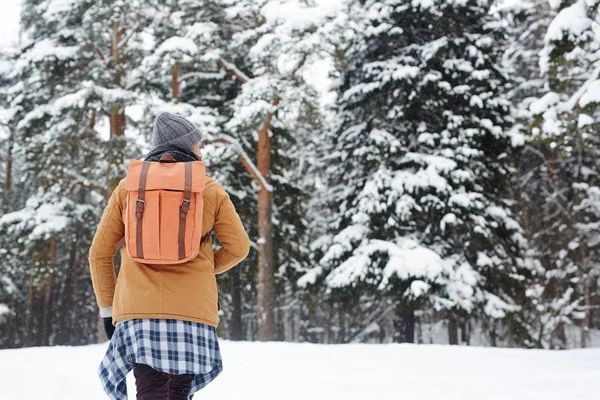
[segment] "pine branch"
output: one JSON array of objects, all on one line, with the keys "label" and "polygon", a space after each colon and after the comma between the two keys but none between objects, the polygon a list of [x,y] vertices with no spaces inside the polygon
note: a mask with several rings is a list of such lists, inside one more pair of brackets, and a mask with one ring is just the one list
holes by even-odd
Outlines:
[{"label": "pine branch", "polygon": [[216,79],[224,77],[222,72],[192,72],[185,74],[181,75],[179,81],[182,82],[189,78],[197,77],[203,79]]},{"label": "pine branch", "polygon": [[218,65],[226,71],[230,76],[234,76],[235,77],[242,83],[247,83],[247,82],[252,79],[249,77],[238,68],[235,64],[227,62],[227,61],[221,58],[217,61]]},{"label": "pine branch", "polygon": [[106,62],[107,61],[106,58],[102,52],[99,48],[96,48],[96,52],[100,57],[102,60],[102,61]]},{"label": "pine branch", "polygon": [[298,64],[295,68],[292,73],[292,77],[295,77],[295,75],[305,64],[307,60],[309,54],[308,53],[304,53],[302,58]]},{"label": "pine branch", "polygon": [[[98,185],[93,184],[82,178],[75,178],[71,183],[69,187],[66,192],[67,196],[71,195],[76,186],[79,186],[87,188],[98,192],[103,195],[105,195],[107,191],[107,189]],[[75,175],[69,174],[68,175],[75,177]]]},{"label": "pine branch", "polygon": [[589,87],[593,82],[597,80],[600,74],[600,66],[596,67],[591,75],[577,91],[571,96],[567,102],[561,104],[557,107],[561,113],[570,112],[578,108],[579,108],[579,102],[581,98],[585,93]]},{"label": "pine branch", "polygon": [[272,185],[267,182],[264,176],[260,173],[258,169],[249,156],[238,141],[232,137],[228,135],[221,135],[216,141],[216,142],[228,144],[234,148],[238,154],[242,163],[260,186],[264,188],[268,192],[272,193],[273,189]]},{"label": "pine branch", "polygon": [[132,36],[138,31],[141,26],[141,22],[138,22],[137,26],[133,29],[132,29],[130,33],[124,40],[117,44],[117,48],[120,50],[124,49],[127,45]]}]

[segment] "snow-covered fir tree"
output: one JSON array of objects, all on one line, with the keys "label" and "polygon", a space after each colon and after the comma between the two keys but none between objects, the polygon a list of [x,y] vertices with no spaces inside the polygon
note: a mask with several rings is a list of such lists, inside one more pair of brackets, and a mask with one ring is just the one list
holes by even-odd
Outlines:
[{"label": "snow-covered fir tree", "polygon": [[[357,311],[363,320],[351,319],[355,326],[348,326],[344,340],[353,340],[375,330],[383,340],[413,341],[416,312],[433,308],[449,320],[449,341],[458,342],[458,325],[466,320],[468,315],[478,315],[490,323],[490,336],[494,335],[495,320],[504,319],[519,309],[517,299],[520,294],[522,274],[517,258],[524,242],[519,224],[513,216],[512,203],[507,197],[507,187],[512,170],[511,161],[512,144],[508,130],[512,125],[511,105],[506,98],[506,77],[500,65],[505,35],[499,18],[491,13],[489,1],[473,0],[458,2],[444,0],[405,2],[371,1],[351,3],[355,35],[343,53],[347,65],[340,78],[337,110],[339,117],[336,127],[326,136],[323,151],[327,192],[325,200],[331,212],[329,234],[319,240],[323,255],[317,268],[306,275],[303,283],[324,281],[334,298],[350,303],[345,308],[346,315]],[[393,320],[392,326],[385,326],[385,318]]]},{"label": "snow-covered fir tree", "polygon": [[[526,176],[531,198],[537,206],[527,228],[532,234],[533,242],[543,273],[538,275],[528,294],[533,303],[530,312],[522,316],[530,320],[529,327],[536,346],[566,348],[569,341],[585,346],[588,339],[588,328],[599,325],[598,316],[593,319],[593,305],[598,303],[597,291],[599,274],[598,259],[597,211],[596,204],[599,181],[598,177],[600,144],[596,132],[599,126],[598,108],[600,83],[599,76],[600,68],[596,65],[600,47],[598,0],[551,1],[555,15],[544,34],[544,46],[540,54],[540,73],[544,81],[544,86],[537,100],[531,102],[529,110],[534,117],[531,129],[531,140],[535,147],[533,164]],[[583,331],[580,337],[569,338],[569,325],[580,325]]]},{"label": "snow-covered fir tree", "polygon": [[[20,293],[27,293],[23,301],[15,301],[15,314],[24,318],[8,330],[14,345],[61,343],[86,343],[95,336],[97,317],[92,311],[93,297],[87,277],[87,250],[106,197],[124,173],[124,163],[135,151],[125,134],[127,119],[125,109],[135,96],[135,88],[128,80],[130,71],[140,64],[144,44],[137,33],[148,17],[138,2],[109,1],[93,2],[81,0],[66,3],[52,0],[28,0],[23,2],[22,25],[24,41],[17,53],[6,90],[10,117],[7,122],[13,138],[14,180],[20,182],[21,199],[0,221],[1,246],[5,254],[2,266],[4,276],[9,278]],[[58,320],[49,324],[56,314]]]},{"label": "snow-covered fir tree", "polygon": [[125,173],[127,159],[141,157],[151,146],[152,122],[160,110],[182,114],[202,128],[207,172],[226,187],[253,241],[249,258],[240,266],[218,277],[222,310],[219,334],[229,339],[282,339],[329,343],[407,341],[560,348],[593,345],[600,323],[599,210],[600,190],[597,135],[600,71],[596,64],[600,49],[598,0],[378,0],[163,0],[23,0],[22,41],[16,51],[0,53],[0,347],[88,343],[98,340],[97,312],[88,276],[87,251],[108,194]]}]

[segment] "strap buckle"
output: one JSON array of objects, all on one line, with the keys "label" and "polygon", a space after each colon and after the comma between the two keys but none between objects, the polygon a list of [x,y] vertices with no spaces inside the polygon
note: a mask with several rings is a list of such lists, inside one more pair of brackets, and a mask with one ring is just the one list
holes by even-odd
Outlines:
[{"label": "strap buckle", "polygon": [[146,203],[144,200],[138,199],[136,201],[136,217],[137,219],[141,219],[143,214],[144,209],[146,205]]},{"label": "strap buckle", "polygon": [[191,201],[187,199],[183,199],[180,208],[180,212],[181,210],[180,217],[182,218],[186,218],[188,212],[191,206]]}]

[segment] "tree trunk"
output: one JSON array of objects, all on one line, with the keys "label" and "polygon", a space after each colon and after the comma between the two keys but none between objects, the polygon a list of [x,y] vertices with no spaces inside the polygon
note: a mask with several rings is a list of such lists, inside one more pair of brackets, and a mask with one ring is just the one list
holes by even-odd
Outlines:
[{"label": "tree trunk", "polygon": [[231,317],[229,335],[230,340],[244,340],[242,317],[243,314],[242,293],[241,277],[240,276],[241,272],[239,268],[235,268],[230,271],[232,282],[232,306],[233,310]]},{"label": "tree trunk", "polygon": [[[258,197],[258,278],[257,311],[257,336],[259,341],[271,341],[276,339],[274,316],[273,286],[274,276],[274,262],[272,228],[272,194],[261,182],[247,162],[242,157],[242,161],[252,176],[257,180],[261,188]],[[265,182],[269,183],[271,163],[270,158],[271,147],[270,142],[270,127],[274,114],[272,110],[268,115],[266,120],[258,135],[257,167]],[[247,78],[241,74],[237,68],[233,68],[222,60],[218,60],[218,65],[243,84],[247,83]],[[280,98],[275,98],[273,102],[274,108],[279,104]]]},{"label": "tree trunk", "polygon": [[469,329],[470,331],[470,325],[468,320],[464,320],[460,323],[461,337],[461,342],[470,345],[470,334]]},{"label": "tree trunk", "polygon": [[72,273],[75,269],[75,260],[77,248],[75,241],[72,241],[70,250],[68,268],[64,277],[64,288],[62,294],[62,301],[58,318],[56,345],[62,345],[75,344],[71,342],[72,338],[70,326],[73,326],[70,322],[72,313],[73,301],[73,297],[72,288],[74,279]]},{"label": "tree trunk", "polygon": [[12,132],[11,132],[8,139],[8,147],[7,151],[5,179],[3,199],[2,206],[2,214],[7,214],[9,211],[9,199],[11,191],[12,181],[12,159],[13,137]]},{"label": "tree trunk", "polygon": [[73,344],[80,344],[81,328],[80,313],[80,303],[79,299],[83,298],[86,294],[81,294],[80,283],[85,270],[84,267],[80,261],[80,254],[76,252],[75,266],[73,280],[73,295],[72,318],[71,323],[72,328],[70,334]]},{"label": "tree trunk", "polygon": [[414,310],[408,308],[401,304],[397,304],[394,321],[394,333],[393,338],[394,342],[401,343],[414,343],[415,319],[415,315]]},{"label": "tree trunk", "polygon": [[54,270],[56,266],[57,246],[57,238],[55,234],[50,241],[49,258],[48,256],[47,264],[51,269],[44,281],[43,288],[44,297],[43,298],[43,308],[42,329],[39,331],[43,332],[42,345],[50,345],[51,336],[53,331],[50,320],[52,313],[52,295],[54,275]]},{"label": "tree trunk", "polygon": [[448,327],[448,334],[449,344],[452,345],[457,345],[459,344],[458,337],[458,321],[456,316],[452,313],[449,314]]},{"label": "tree trunk", "polygon": [[[126,72],[122,69],[121,62],[121,50],[120,45],[123,39],[125,31],[119,22],[114,22],[112,26],[111,55],[114,70],[115,68],[114,82],[118,87],[122,87],[122,80]],[[126,123],[125,112],[124,106],[120,105],[112,108],[110,112],[110,133],[111,137],[119,137],[124,135]]]},{"label": "tree trunk", "polygon": [[586,274],[584,281],[584,297],[585,315],[583,321],[582,331],[581,336],[581,347],[586,348],[589,340],[590,316],[591,318],[590,311],[591,304],[590,301],[590,280],[589,275]]},{"label": "tree trunk", "polygon": [[[258,197],[258,299],[257,311],[258,329],[258,340],[263,341],[271,341],[276,339],[274,320],[273,288],[274,274],[272,219],[272,193],[262,185]],[[271,156],[270,129],[273,113],[269,113],[265,123],[259,133],[257,159],[257,168],[268,184],[270,181]],[[277,98],[272,105],[277,106],[279,99]]]},{"label": "tree trunk", "polygon": [[28,286],[27,305],[27,318],[26,325],[27,329],[25,337],[24,345],[27,347],[31,345],[31,341],[33,333],[33,311],[34,293],[33,289],[34,279],[33,271],[30,271]]},{"label": "tree trunk", "polygon": [[172,80],[172,94],[173,100],[177,103],[179,102],[180,94],[180,73],[181,67],[180,62],[177,61],[173,66],[171,70]]}]

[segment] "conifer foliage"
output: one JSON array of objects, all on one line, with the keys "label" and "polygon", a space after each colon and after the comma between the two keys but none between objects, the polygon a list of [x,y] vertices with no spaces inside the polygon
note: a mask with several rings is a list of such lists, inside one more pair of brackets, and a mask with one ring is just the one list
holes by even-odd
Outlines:
[{"label": "conifer foliage", "polygon": [[506,99],[506,79],[499,65],[505,39],[500,22],[490,14],[490,4],[486,1],[457,2],[441,0],[406,3],[393,1],[371,1],[354,5],[356,37],[346,50],[347,67],[340,78],[338,104],[339,119],[335,128],[326,136],[325,154],[328,204],[331,211],[330,228],[320,263],[328,288],[362,293],[369,286],[374,299],[380,294],[396,309],[391,336],[398,341],[414,341],[415,311],[427,309],[442,311],[452,321],[466,314],[479,313],[487,319],[502,318],[518,309],[511,289],[521,274],[515,261],[523,240],[519,225],[513,216],[507,190],[512,149],[507,130],[512,125],[511,106]]},{"label": "conifer foliage", "polygon": [[22,0],[21,43],[14,49],[0,51],[0,347],[90,343],[102,338],[87,265],[88,249],[107,198],[125,173],[128,159],[141,157],[151,148],[152,122],[161,110],[182,114],[201,128],[208,174],[222,183],[237,208],[253,243],[249,257],[240,266],[219,277],[221,309],[219,335],[232,340],[287,340],[329,343],[362,342],[414,342],[557,348],[597,346],[600,335],[599,140],[600,67],[600,0],[259,0]]}]

